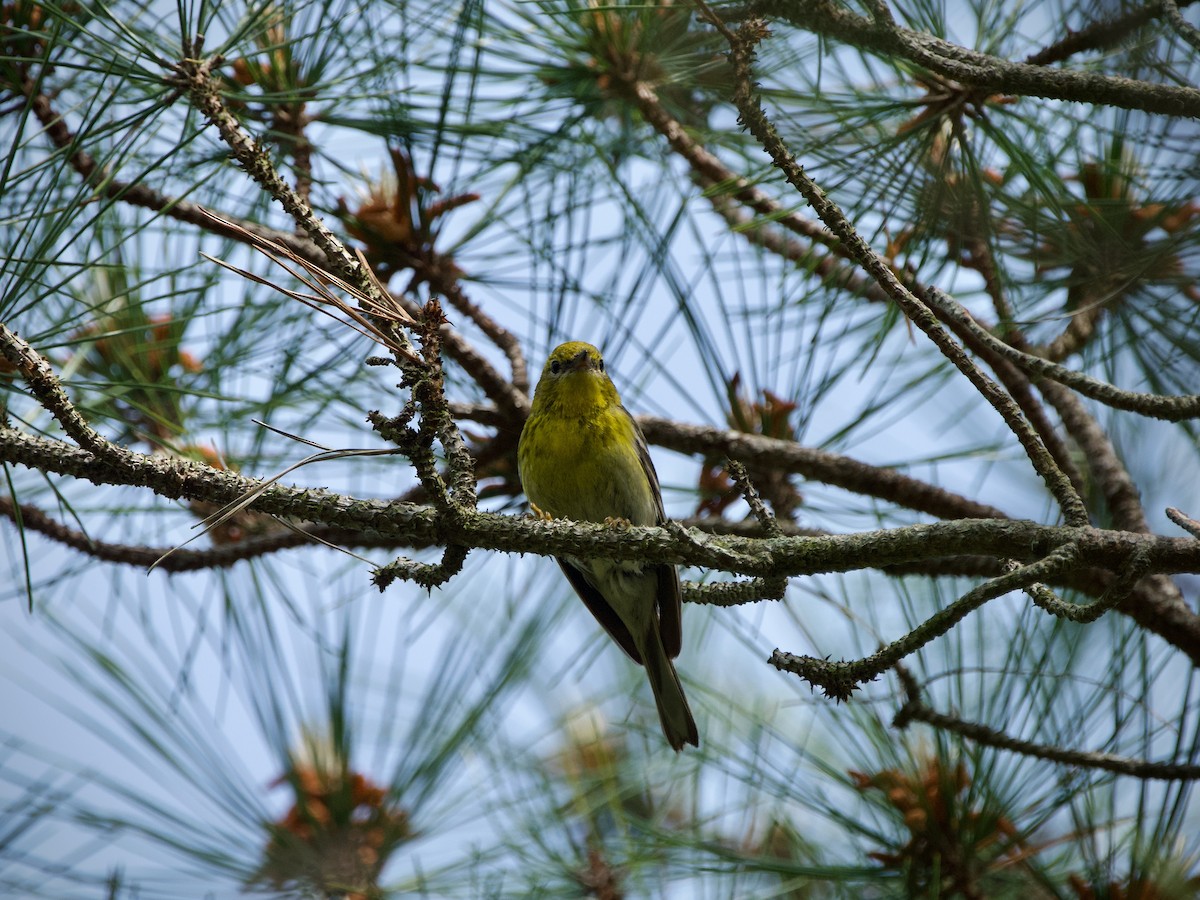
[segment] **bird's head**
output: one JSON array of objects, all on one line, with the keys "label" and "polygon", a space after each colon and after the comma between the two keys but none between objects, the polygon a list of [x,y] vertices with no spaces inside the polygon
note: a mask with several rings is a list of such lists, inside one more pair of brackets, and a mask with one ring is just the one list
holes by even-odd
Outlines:
[{"label": "bird's head", "polygon": [[604,373],[605,369],[603,358],[599,350],[594,346],[585,342],[574,341],[561,344],[550,354],[544,367],[542,377],[560,378],[579,372],[593,372]]},{"label": "bird's head", "polygon": [[606,373],[603,357],[596,347],[585,342],[574,341],[561,344],[552,351],[545,364],[536,390],[535,403],[539,396],[544,401],[571,408],[603,406],[621,403],[616,390]]}]

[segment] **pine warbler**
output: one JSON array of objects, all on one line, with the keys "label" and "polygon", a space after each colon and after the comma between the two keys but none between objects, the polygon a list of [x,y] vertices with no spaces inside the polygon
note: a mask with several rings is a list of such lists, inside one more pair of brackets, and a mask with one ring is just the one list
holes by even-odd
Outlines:
[{"label": "pine warbler", "polygon": [[[596,347],[585,342],[567,342],[556,348],[548,359],[536,388],[530,416],[522,431],[518,451],[519,472],[523,488],[535,511],[547,517],[589,522],[625,520],[634,525],[657,525],[666,521],[659,484],[641,429],[623,406]],[[676,752],[686,743],[698,746],[698,732],[671,660],[681,649],[681,592],[675,566],[564,557],[557,560],[571,585],[606,631],[634,661],[645,666],[666,739]]]}]

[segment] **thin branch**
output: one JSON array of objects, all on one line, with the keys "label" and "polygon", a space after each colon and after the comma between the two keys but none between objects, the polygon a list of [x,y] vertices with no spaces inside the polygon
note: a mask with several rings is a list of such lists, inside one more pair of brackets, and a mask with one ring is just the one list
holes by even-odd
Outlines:
[{"label": "thin branch", "polygon": [[777,586],[782,579],[753,577],[753,578],[728,581],[719,581],[700,584],[686,582],[682,584],[682,597],[685,602],[727,608],[770,600],[783,600],[783,593]]},{"label": "thin branch", "polygon": [[1147,569],[1144,554],[1136,551],[1126,564],[1125,569],[1100,598],[1092,603],[1084,605],[1065,602],[1040,584],[1031,585],[1026,592],[1037,606],[1052,615],[1082,624],[1088,624],[1095,621],[1127,599]]},{"label": "thin branch", "polygon": [[907,59],[940,75],[976,89],[992,93],[1038,97],[1130,109],[1175,116],[1200,117],[1200,90],[1099,74],[1010,61],[957,45],[933,36],[897,26],[885,28],[828,0],[753,0],[744,8],[760,15],[781,19],[805,30],[887,56]]},{"label": "thin branch", "polygon": [[[701,585],[689,585],[685,592],[685,599],[690,602],[721,606],[733,606],[761,600],[781,600],[786,596],[787,576],[753,577],[744,581],[723,582]],[[778,521],[764,502],[754,486],[744,465],[734,460],[727,460],[726,467],[741,490],[765,537],[776,538],[782,534]]]},{"label": "thin branch", "polygon": [[[779,202],[727,167],[715,156],[693,139],[681,123],[669,114],[650,84],[634,79],[626,84],[626,94],[649,124],[666,139],[672,150],[687,162],[695,178],[714,196],[732,197],[764,218],[816,244],[822,244],[846,259],[852,258],[840,246],[836,237],[820,223],[794,212],[786,211]],[[823,275],[830,274],[827,270],[818,273]]]},{"label": "thin branch", "polygon": [[714,427],[688,424],[651,416],[637,416],[638,422],[650,443],[682,453],[710,456],[724,455],[756,468],[767,468],[799,474],[806,478],[891,502],[903,507],[943,518],[1008,518],[1003,511],[884,467],[873,466],[845,456],[802,446],[796,442]]},{"label": "thin branch", "polygon": [[903,659],[935,639],[947,633],[965,617],[989,601],[1053,576],[1078,562],[1076,545],[1067,542],[1038,562],[1021,566],[972,589],[947,607],[938,611],[908,633],[869,656],[858,660],[837,662],[806,656],[798,656],[776,649],[768,661],[778,669],[796,674],[814,686],[822,689],[826,696],[840,701],[846,700],[864,683],[871,681]]},{"label": "thin branch", "polygon": [[946,318],[954,320],[1000,357],[1028,373],[1060,382],[1087,397],[1114,408],[1168,421],[1182,421],[1200,417],[1200,394],[1167,396],[1127,391],[1004,343],[978,324],[967,310],[938,288],[930,286],[923,291],[922,299]]},{"label": "thin branch", "polygon": [[893,15],[885,0],[862,0],[871,14],[874,24],[880,28],[893,28],[897,26]]},{"label": "thin branch", "polygon": [[906,701],[893,720],[894,727],[904,729],[913,721],[923,722],[937,728],[963,736],[984,745],[1024,755],[1072,766],[1101,770],[1143,779],[1166,780],[1200,780],[1200,765],[1152,762],[1123,757],[1108,753],[1078,750],[1037,743],[1013,737],[989,726],[936,712],[921,699],[918,685],[911,675],[897,667],[907,696]]},{"label": "thin branch", "polygon": [[54,146],[67,153],[71,165],[90,187],[100,190],[110,199],[164,214],[178,221],[194,225],[219,236],[242,240],[244,232],[273,241],[310,260],[326,261],[317,244],[307,238],[259,224],[217,213],[200,204],[162,194],[143,182],[127,182],[112,178],[107,170],[102,170],[68,127],[64,118],[55,111],[47,94],[37,92],[35,81],[25,76],[22,85],[31,109]]},{"label": "thin branch", "polygon": [[[1160,0],[1152,1],[1113,18],[1096,22],[1078,31],[1071,32],[1064,38],[1027,57],[1024,62],[1033,65],[1048,65],[1062,61],[1078,53],[1094,50],[1101,50],[1127,40],[1141,27],[1163,14],[1165,4]],[[1196,0],[1185,0],[1184,6],[1189,5]]]},{"label": "thin branch", "polygon": [[1200,30],[1186,21],[1181,14],[1179,4],[1172,0],[1162,0],[1163,11],[1167,20],[1176,33],[1195,49],[1200,51]]},{"label": "thin branch", "polygon": [[23,339],[0,322],[0,354],[12,364],[28,385],[41,406],[49,412],[62,427],[65,433],[81,447],[101,459],[118,461],[124,451],[109,442],[93,429],[74,407],[48,362]]},{"label": "thin branch", "polygon": [[401,557],[388,564],[377,569],[372,577],[372,581],[381,592],[385,591],[395,580],[411,581],[427,589],[443,584],[460,572],[469,552],[469,548],[460,544],[448,544],[445,549],[441,560],[435,564],[423,563]]},{"label": "thin branch", "polygon": [[31,504],[15,504],[7,497],[0,497],[0,514],[15,521],[19,514],[22,527],[99,560],[147,569],[158,562],[156,568],[169,572],[181,572],[229,568],[241,561],[260,557],[272,552],[301,546],[311,548],[314,542],[390,548],[395,547],[395,541],[352,531],[321,526],[310,526],[291,529],[281,526],[275,531],[199,550],[177,549],[164,559],[173,548],[114,543],[96,539],[80,530],[69,528]]},{"label": "thin branch", "polygon": [[[1085,485],[1081,474],[1065,442],[1051,422],[1043,405],[1035,395],[1033,386],[1027,374],[992,350],[991,344],[958,323],[953,316],[938,316],[963,343],[981,357],[1009,393],[1040,438],[1057,465],[1071,482],[1081,497],[1085,496]],[[1014,321],[1014,315],[997,268],[992,245],[981,235],[965,236],[967,257],[964,263],[979,273],[984,281],[985,290],[992,302],[997,321],[1003,328],[1011,344],[1024,338]],[[956,140],[964,147],[967,139],[960,120],[954,120]],[[924,300],[929,288],[914,286],[914,292]]]},{"label": "thin branch", "polygon": [[1166,511],[1168,518],[1185,531],[1200,540],[1200,522],[1187,516],[1179,510],[1175,508],[1169,507]]},{"label": "thin branch", "polygon": [[[217,130],[239,164],[260,187],[280,204],[296,223],[320,249],[336,274],[359,289],[381,307],[388,305],[382,286],[360,257],[350,252],[315,213],[307,202],[289,186],[276,170],[267,151],[243,131],[239,122],[225,107],[210,72],[223,61],[219,56],[203,59],[195,58],[203,38],[198,38],[194,44],[185,40],[184,58],[177,62],[168,83],[185,93],[193,105]],[[396,340],[406,348],[410,357],[415,356],[409,340],[402,330],[396,328]],[[413,364],[401,361],[401,367]]]},{"label": "thin branch", "polygon": [[[68,153],[72,165],[86,182],[102,190],[108,198],[157,212],[184,223],[194,225],[208,232],[245,243],[248,235],[284,248],[291,254],[321,267],[328,266],[327,257],[316,243],[306,237],[235,217],[186,200],[165,195],[142,183],[129,183],[111,178],[82,147],[61,116],[53,108],[47,95],[37,92],[35,83],[26,77],[23,85],[32,109],[55,147]],[[513,382],[505,378],[458,332],[447,324],[441,330],[441,340],[446,354],[463,368],[491,400],[523,419],[528,409],[528,398]],[[402,306],[409,315],[417,316],[420,306],[402,295],[393,295],[391,299]]]},{"label": "thin branch", "polygon": [[1054,381],[1046,381],[1039,384],[1041,391],[1060,416],[1067,431],[1083,452],[1089,471],[1103,494],[1108,511],[1117,525],[1122,529],[1148,533],[1149,528],[1140,499],[1139,492],[1107,434],[1078,398],[1069,389]]},{"label": "thin branch", "polygon": [[1094,337],[1101,322],[1105,317],[1110,304],[1115,305],[1120,296],[1119,290],[1114,287],[1113,292],[1107,300],[1100,298],[1100,291],[1082,291],[1076,307],[1067,318],[1061,333],[1044,345],[1034,348],[1036,356],[1054,363],[1060,363],[1083,350]]}]

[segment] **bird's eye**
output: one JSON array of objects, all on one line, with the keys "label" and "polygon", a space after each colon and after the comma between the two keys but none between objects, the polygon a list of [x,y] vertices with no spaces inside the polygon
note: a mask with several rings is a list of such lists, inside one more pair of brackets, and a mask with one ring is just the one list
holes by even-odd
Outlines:
[{"label": "bird's eye", "polygon": [[561,364],[557,361],[553,361],[550,365],[550,372],[555,375],[559,374],[561,368]]},{"label": "bird's eye", "polygon": [[598,367],[600,371],[604,371],[605,367],[603,359],[599,359],[601,360],[598,360]]}]

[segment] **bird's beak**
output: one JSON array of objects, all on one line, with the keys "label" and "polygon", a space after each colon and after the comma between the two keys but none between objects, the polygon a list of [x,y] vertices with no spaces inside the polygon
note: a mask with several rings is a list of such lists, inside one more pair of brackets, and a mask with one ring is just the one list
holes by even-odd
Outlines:
[{"label": "bird's beak", "polygon": [[579,352],[568,362],[567,367],[569,371],[586,371],[595,367],[587,350],[585,350]]}]

